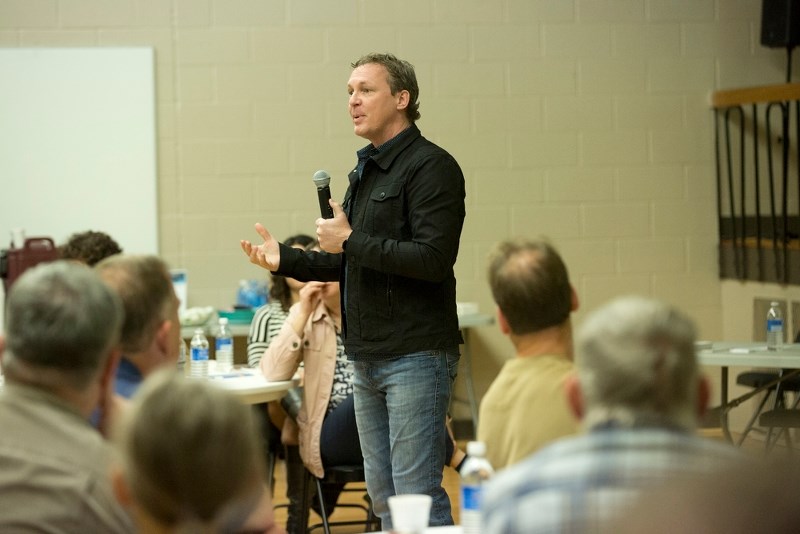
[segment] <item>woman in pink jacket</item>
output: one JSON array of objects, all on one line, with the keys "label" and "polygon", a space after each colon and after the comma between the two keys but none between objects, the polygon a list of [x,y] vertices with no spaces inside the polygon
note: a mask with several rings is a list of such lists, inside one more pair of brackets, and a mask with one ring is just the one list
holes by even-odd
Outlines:
[{"label": "woman in pink jacket", "polygon": [[[346,358],[341,333],[341,316],[339,282],[311,282],[306,283],[299,293],[299,301],[292,306],[280,332],[274,337],[260,362],[262,373],[270,380],[284,380],[293,376],[303,361],[303,402],[297,417],[299,436],[300,454],[307,469],[317,477],[324,477],[324,465],[359,465],[363,463],[353,407],[353,363]],[[325,496],[326,510],[331,511],[341,488],[331,488],[331,492]],[[283,442],[291,441],[284,426]]]}]

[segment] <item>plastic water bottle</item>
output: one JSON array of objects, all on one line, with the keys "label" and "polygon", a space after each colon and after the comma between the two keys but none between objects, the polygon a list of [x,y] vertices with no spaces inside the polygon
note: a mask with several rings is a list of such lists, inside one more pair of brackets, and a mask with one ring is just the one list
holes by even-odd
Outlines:
[{"label": "plastic water bottle", "polygon": [[190,373],[191,377],[206,378],[208,375],[209,343],[202,329],[196,329],[190,343],[190,356],[191,362]]},{"label": "plastic water bottle", "polygon": [[784,328],[783,318],[779,302],[773,300],[767,313],[766,324],[766,338],[768,350],[778,350],[784,341],[784,336],[783,332]]},{"label": "plastic water bottle", "polygon": [[233,367],[233,337],[226,316],[219,318],[219,328],[216,338],[215,355],[218,369],[222,372],[229,372]]},{"label": "plastic water bottle", "polygon": [[464,534],[478,534],[482,531],[481,504],[486,483],[494,473],[492,466],[485,457],[486,449],[485,443],[478,441],[470,441],[467,446],[467,458],[460,472],[461,484],[461,501],[460,520]]}]

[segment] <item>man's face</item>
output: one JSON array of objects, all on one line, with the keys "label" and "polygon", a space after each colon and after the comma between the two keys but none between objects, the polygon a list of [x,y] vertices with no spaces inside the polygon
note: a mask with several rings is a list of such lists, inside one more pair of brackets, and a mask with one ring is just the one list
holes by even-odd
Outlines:
[{"label": "man's face", "polygon": [[388,73],[383,65],[370,63],[358,67],[353,70],[347,85],[349,97],[348,104],[351,117],[353,122],[355,134],[368,140],[375,146],[379,146],[393,137],[409,124],[404,111],[408,100],[408,91],[400,91],[396,95],[392,95],[388,80]]}]

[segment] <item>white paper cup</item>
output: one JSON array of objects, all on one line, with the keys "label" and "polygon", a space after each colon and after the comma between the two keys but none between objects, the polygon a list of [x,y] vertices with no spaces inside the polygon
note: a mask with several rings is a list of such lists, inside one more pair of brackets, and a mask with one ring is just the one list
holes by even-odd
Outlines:
[{"label": "white paper cup", "polygon": [[421,534],[428,526],[432,499],[431,496],[422,494],[402,494],[388,497],[388,503],[391,515],[393,532],[405,534]]}]

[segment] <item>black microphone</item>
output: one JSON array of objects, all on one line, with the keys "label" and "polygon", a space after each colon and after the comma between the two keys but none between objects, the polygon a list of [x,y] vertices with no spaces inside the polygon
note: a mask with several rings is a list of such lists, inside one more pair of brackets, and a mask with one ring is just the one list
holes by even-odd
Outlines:
[{"label": "black microphone", "polygon": [[334,217],[333,211],[329,203],[331,196],[329,185],[331,177],[325,170],[319,170],[313,174],[313,180],[316,186],[317,190],[321,216],[322,218],[329,219]]}]

